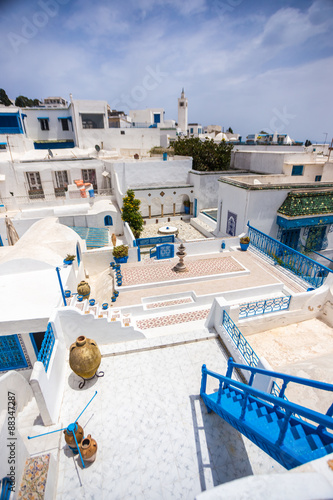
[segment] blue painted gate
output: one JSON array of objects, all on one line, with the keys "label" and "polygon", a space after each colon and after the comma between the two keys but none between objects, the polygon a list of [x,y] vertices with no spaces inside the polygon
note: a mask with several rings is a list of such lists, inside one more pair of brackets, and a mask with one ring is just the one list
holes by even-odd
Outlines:
[{"label": "blue painted gate", "polygon": [[174,245],[172,244],[164,244],[157,246],[150,250],[150,258],[155,257],[159,260],[173,258],[174,256]]}]

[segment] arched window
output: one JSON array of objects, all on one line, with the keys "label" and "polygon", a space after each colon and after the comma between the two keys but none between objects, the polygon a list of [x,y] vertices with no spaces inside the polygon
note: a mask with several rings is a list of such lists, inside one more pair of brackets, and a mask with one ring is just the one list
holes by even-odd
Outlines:
[{"label": "arched window", "polygon": [[107,226],[112,226],[113,224],[112,217],[110,215],[106,215],[108,216],[105,216],[104,221],[104,225]]},{"label": "arched window", "polygon": [[81,258],[81,254],[79,244],[77,243],[76,247],[76,251],[77,261],[78,267],[80,266]]}]

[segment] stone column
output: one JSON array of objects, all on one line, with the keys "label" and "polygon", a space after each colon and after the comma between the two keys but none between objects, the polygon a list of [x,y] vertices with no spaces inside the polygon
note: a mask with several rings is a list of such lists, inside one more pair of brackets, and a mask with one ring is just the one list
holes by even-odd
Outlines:
[{"label": "stone column", "polygon": [[161,217],[164,217],[164,206],[165,205],[161,204]]},{"label": "stone column", "polygon": [[148,205],[149,215],[148,216],[150,220],[151,217],[151,205]]},{"label": "stone column", "polygon": [[176,212],[176,203],[173,203],[173,216],[175,216]]},{"label": "stone column", "polygon": [[193,215],[193,202],[190,202],[190,214]]}]

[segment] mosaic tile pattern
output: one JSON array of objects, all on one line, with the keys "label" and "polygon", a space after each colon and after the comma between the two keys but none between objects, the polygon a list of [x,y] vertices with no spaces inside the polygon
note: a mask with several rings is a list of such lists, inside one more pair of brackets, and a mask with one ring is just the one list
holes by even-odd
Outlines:
[{"label": "mosaic tile pattern", "polygon": [[177,314],[146,319],[141,320],[137,321],[137,327],[141,330],[145,329],[163,327],[192,321],[196,321],[201,320],[207,318],[210,309],[206,309],[204,310],[200,310]]},{"label": "mosaic tile pattern", "polygon": [[49,463],[50,459],[50,454],[29,458],[26,461],[25,467],[21,484],[20,489],[18,494],[18,498],[23,500],[40,500],[44,499]]},{"label": "mosaic tile pattern", "polygon": [[123,286],[126,286],[139,284],[178,280],[186,278],[217,275],[226,273],[244,271],[243,267],[231,257],[221,257],[219,258],[207,259],[185,262],[188,271],[184,273],[178,273],[173,270],[174,265],[169,262],[165,264],[159,262],[154,265],[128,268],[122,267],[123,281]]},{"label": "mosaic tile pattern", "polygon": [[165,307],[182,304],[187,303],[191,303],[194,301],[190,298],[185,298],[183,299],[178,299],[166,301],[157,302],[153,303],[147,304],[146,308],[148,309],[152,309]]}]

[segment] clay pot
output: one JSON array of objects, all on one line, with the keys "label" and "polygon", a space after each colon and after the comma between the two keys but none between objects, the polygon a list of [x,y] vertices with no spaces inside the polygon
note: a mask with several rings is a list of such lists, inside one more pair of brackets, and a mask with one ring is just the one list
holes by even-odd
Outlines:
[{"label": "clay pot", "polygon": [[75,440],[72,432],[70,431],[74,431],[75,436],[78,443],[79,444],[80,444],[83,438],[84,432],[83,433],[83,428],[77,422],[74,424],[70,424],[67,429],[63,430],[64,434],[65,440],[67,444],[73,451],[77,453],[77,448]]},{"label": "clay pot", "polygon": [[92,378],[95,374],[101,362],[101,354],[99,349],[95,341],[84,336],[80,336],[70,347],[69,364],[74,373],[75,373],[84,379],[88,379]]},{"label": "clay pot", "polygon": [[95,461],[97,452],[97,443],[93,438],[92,439],[90,434],[80,442],[80,449],[83,460],[87,462],[91,462]]},{"label": "clay pot", "polygon": [[78,284],[77,289],[77,291],[79,295],[83,296],[83,299],[88,299],[90,295],[90,290],[91,292],[90,286],[86,281],[82,281]]}]

